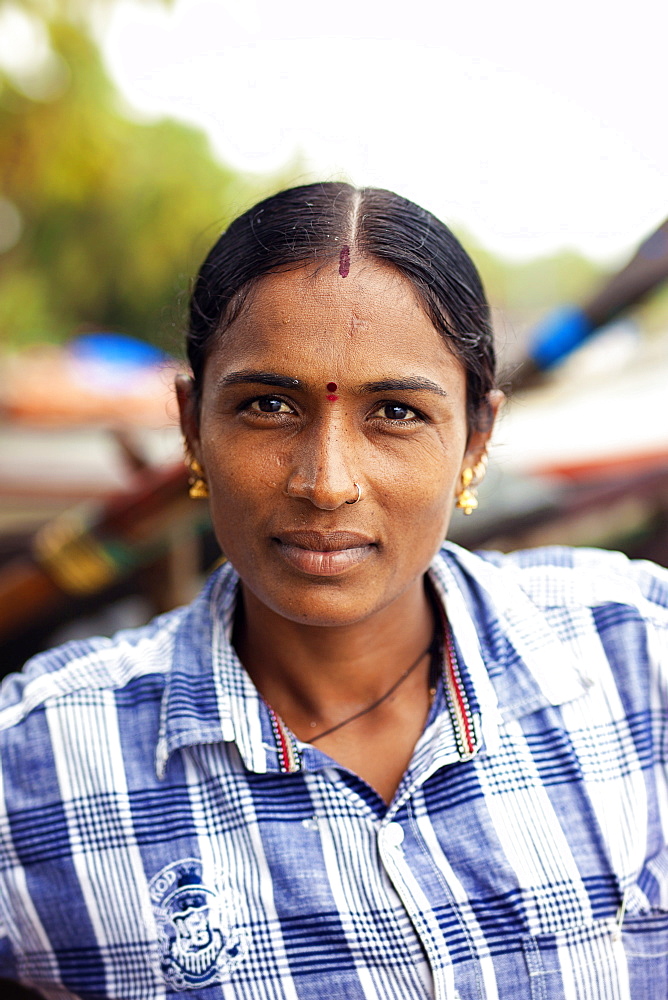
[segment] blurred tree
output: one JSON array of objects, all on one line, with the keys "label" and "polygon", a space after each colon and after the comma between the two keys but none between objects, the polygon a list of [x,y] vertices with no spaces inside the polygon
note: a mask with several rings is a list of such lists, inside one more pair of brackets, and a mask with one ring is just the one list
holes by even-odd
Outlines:
[{"label": "blurred tree", "polygon": [[[148,124],[131,120],[105,70],[90,28],[90,15],[105,6],[104,0],[91,4],[89,0],[23,0],[21,17],[29,15],[48,41],[37,65],[13,72],[0,66],[0,338],[12,346],[36,340],[61,340],[77,329],[103,328],[124,331],[172,350],[175,346],[174,325],[182,322],[175,302],[187,290],[188,281],[217,231],[258,196],[276,189],[287,179],[246,178],[217,162],[202,131],[168,119]],[[0,16],[17,7],[0,1]]]}]

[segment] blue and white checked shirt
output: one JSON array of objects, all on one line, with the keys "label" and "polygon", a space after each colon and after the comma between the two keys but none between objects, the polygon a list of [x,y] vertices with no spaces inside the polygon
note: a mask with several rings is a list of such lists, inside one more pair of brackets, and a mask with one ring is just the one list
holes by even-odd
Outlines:
[{"label": "blue and white checked shirt", "polygon": [[0,976],[22,979],[49,996],[150,1000],[183,991],[203,1000],[424,1000],[667,1000],[668,991],[668,801],[665,767],[668,745],[668,572],[646,564],[631,565],[620,554],[559,549],[476,556],[448,544],[434,561],[430,576],[445,605],[456,643],[457,677],[445,676],[408,770],[389,808],[367,785],[312,746],[299,743],[272,717],[229,645],[237,579],[229,564],[215,573],[195,603],[114,638],[75,643],[39,656],[4,685],[0,702]]}]

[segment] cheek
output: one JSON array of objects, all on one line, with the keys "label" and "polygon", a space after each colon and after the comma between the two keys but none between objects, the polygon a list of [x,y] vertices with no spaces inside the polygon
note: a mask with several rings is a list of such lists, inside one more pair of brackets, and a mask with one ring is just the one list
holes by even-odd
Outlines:
[{"label": "cheek", "polygon": [[[420,564],[430,560],[446,536],[453,509],[459,474],[460,462],[459,450],[443,449],[438,442],[430,446],[420,447],[413,455],[419,460],[408,463],[401,468],[393,467],[393,475],[374,483],[379,506],[385,510],[394,528],[392,534],[404,555]],[[411,543],[407,551],[405,543],[408,539]]]},{"label": "cheek", "polygon": [[421,442],[411,442],[410,450],[398,456],[391,456],[384,470],[383,480],[389,493],[397,494],[418,509],[439,506],[453,495],[464,451],[464,440],[442,440],[438,435]]},{"label": "cheek", "polygon": [[273,451],[262,450],[251,443],[237,441],[234,436],[227,437],[217,436],[202,440],[203,456],[208,477],[214,496],[218,493],[224,498],[232,499],[258,495],[269,489],[280,489],[282,471],[286,463],[284,456]]}]

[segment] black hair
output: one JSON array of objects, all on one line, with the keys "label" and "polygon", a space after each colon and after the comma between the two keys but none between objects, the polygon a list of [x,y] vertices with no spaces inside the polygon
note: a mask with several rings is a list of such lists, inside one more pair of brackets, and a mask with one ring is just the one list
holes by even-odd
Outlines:
[{"label": "black hair", "polygon": [[397,194],[376,188],[357,189],[345,183],[319,183],[287,189],[263,201],[237,218],[212,248],[198,274],[191,299],[187,349],[196,391],[199,396],[206,360],[215,341],[236,318],[254,285],[268,273],[334,260],[347,261],[346,250],[390,264],[408,279],[423,307],[453,354],[461,361],[467,375],[467,411],[469,430],[486,428],[492,415],[487,396],[495,386],[495,355],[488,303],[476,267],[452,232],[432,214]]}]

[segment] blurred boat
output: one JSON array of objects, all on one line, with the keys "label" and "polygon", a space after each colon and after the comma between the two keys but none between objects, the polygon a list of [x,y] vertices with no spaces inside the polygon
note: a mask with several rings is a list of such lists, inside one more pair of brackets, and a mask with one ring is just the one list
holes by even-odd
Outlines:
[{"label": "blurred boat", "polygon": [[645,556],[668,565],[668,338],[639,339],[627,325],[618,325],[603,332],[569,358],[543,385],[511,399],[495,435],[489,476],[482,489],[475,525],[457,518],[452,535],[466,545],[506,549],[547,544],[580,544],[619,548],[634,556]]},{"label": "blurred boat", "polygon": [[173,390],[174,374],[183,368],[178,362],[151,346],[121,335],[103,333],[78,336],[65,346],[41,345],[2,358],[0,381],[0,553],[6,551],[59,511],[81,500],[103,498],[112,491],[127,488],[134,466],[127,453],[136,450],[140,464],[157,465],[179,461],[181,450],[177,411]]},{"label": "blurred boat", "polygon": [[5,648],[4,672],[43,644],[51,630],[77,615],[89,614],[108,601],[140,592],[146,606],[145,617],[191,597],[200,582],[199,538],[209,524],[205,506],[190,502],[172,382],[181,365],[156,350],[118,335],[88,335],[62,348],[32,349],[4,364],[0,395],[0,641],[16,644],[13,653]]},{"label": "blurred boat", "polygon": [[175,360],[152,346],[119,334],[100,333],[77,336],[64,346],[40,344],[3,357],[0,381],[0,411],[6,420],[16,423],[47,425],[51,427],[113,423],[125,426],[159,427],[177,420],[172,391],[174,373],[184,367]]}]

